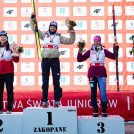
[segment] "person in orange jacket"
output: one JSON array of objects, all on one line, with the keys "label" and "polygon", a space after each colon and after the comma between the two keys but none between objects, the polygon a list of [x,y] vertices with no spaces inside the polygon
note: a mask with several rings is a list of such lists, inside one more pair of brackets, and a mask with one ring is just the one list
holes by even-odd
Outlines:
[{"label": "person in orange jacket", "polygon": [[5,113],[9,114],[11,113],[13,106],[14,96],[13,89],[14,73],[14,66],[13,61],[17,63],[18,61],[19,63],[19,55],[18,57],[14,57],[12,56],[12,52],[9,46],[9,44],[7,34],[5,31],[1,31],[0,34],[0,114],[4,113],[3,112],[3,95],[4,87],[4,83],[6,84],[7,94],[7,103],[8,101],[7,108],[7,112]]}]

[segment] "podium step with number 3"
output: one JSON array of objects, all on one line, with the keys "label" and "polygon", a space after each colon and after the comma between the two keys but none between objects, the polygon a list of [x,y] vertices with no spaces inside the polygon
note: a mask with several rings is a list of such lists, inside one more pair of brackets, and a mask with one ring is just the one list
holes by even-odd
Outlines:
[{"label": "podium step with number 3", "polygon": [[103,117],[99,116],[101,117],[84,116],[78,116],[78,134],[101,134],[99,133],[106,134],[125,134],[125,128],[124,119],[121,117],[117,115],[118,116],[114,115],[109,116],[111,115],[107,116],[109,117]]}]

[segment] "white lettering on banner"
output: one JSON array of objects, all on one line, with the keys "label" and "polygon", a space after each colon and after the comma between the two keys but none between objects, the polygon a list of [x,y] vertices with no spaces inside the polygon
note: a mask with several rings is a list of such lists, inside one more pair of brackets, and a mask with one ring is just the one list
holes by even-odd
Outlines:
[{"label": "white lettering on banner", "polygon": [[130,110],[130,103],[129,96],[127,96],[127,100],[128,106],[128,110]]},{"label": "white lettering on banner", "polygon": [[8,101],[3,101],[4,104],[3,107],[5,110],[5,105],[7,102]]},{"label": "white lettering on banner", "polygon": [[79,100],[78,101],[78,107],[82,106],[81,107],[83,108],[84,107],[83,104],[83,99],[82,102]]},{"label": "white lettering on banner", "polygon": [[[26,102],[24,104],[23,100],[15,100],[13,105],[13,109],[23,109],[25,107],[41,107],[42,105],[42,104],[41,100],[33,100],[32,98],[28,98]],[[66,106],[76,106],[78,108],[83,108],[81,109],[88,108],[92,108],[91,103],[91,99],[88,100],[84,99],[80,100],[82,99],[78,99],[72,100],[73,99],[68,99],[67,101],[66,99],[66,104],[63,105]],[[119,99],[108,99],[108,107],[112,109],[113,108],[117,108],[118,100]],[[130,97],[128,95],[127,97],[127,110],[131,110],[130,105],[131,105],[130,101]],[[48,100],[48,104],[49,106],[53,106],[54,104],[54,100]],[[97,104],[100,109],[101,107],[101,100],[99,99],[97,99]],[[6,109],[7,103],[7,101],[3,101],[3,109]],[[59,105],[60,106],[62,107],[62,103],[60,100]]]},{"label": "white lettering on banner", "polygon": [[41,105],[41,99],[40,101],[36,100],[35,102],[33,99],[33,103],[34,107],[40,107]]},{"label": "white lettering on banner", "polygon": [[32,104],[30,104],[31,100],[31,98],[29,98],[27,102],[27,103],[31,108],[32,106]]},{"label": "white lettering on banner", "polygon": [[97,99],[97,104],[100,109],[101,105],[100,107],[101,104],[101,101]]},{"label": "white lettering on banner", "polygon": [[[91,104],[91,100],[81,100],[77,99],[79,100],[68,100],[67,102],[67,106],[76,106],[77,108],[81,108],[79,107],[84,108],[88,108],[86,107],[92,108]],[[109,104],[110,108],[114,108],[112,107],[116,108],[117,106],[117,104],[118,100],[116,99],[117,100],[114,99],[110,100],[109,98],[108,102],[108,106]],[[97,104],[100,109],[101,106],[101,100],[97,99]]]},{"label": "white lettering on banner", "polygon": [[117,106],[117,100],[116,98],[116,102],[113,98],[111,102],[111,100],[108,101],[110,105],[111,109],[114,105],[115,109]]},{"label": "white lettering on banner", "polygon": [[23,110],[23,105],[21,101],[21,99],[18,104],[18,107],[16,108],[22,108]]}]

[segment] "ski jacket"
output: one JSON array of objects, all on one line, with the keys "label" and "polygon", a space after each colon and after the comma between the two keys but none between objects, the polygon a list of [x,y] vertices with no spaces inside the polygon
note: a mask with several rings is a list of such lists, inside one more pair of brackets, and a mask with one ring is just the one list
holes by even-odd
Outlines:
[{"label": "ski jacket", "polygon": [[[59,58],[60,54],[59,49],[58,51],[59,45],[60,44],[73,44],[75,42],[76,34],[75,36],[75,31],[71,32],[70,34],[70,38],[65,37],[60,34],[61,33],[56,33],[56,35],[52,35],[51,39],[52,38],[54,37],[52,36],[55,36],[52,44],[50,41],[50,36],[48,31],[44,32],[43,32],[39,30],[38,29],[39,37],[41,40],[44,40],[44,44],[42,52],[42,58]],[[35,31],[33,23],[33,19],[31,17],[30,19],[30,23],[32,31],[35,33]],[[48,46],[53,46],[50,48],[46,46]]]}]

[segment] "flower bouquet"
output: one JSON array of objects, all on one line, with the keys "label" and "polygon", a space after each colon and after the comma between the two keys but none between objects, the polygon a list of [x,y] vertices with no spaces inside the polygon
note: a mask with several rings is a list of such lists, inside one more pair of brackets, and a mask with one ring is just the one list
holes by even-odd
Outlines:
[{"label": "flower bouquet", "polygon": [[23,47],[18,46],[14,41],[10,46],[10,48],[12,52],[12,56],[14,57],[18,57],[19,55],[20,52],[21,54],[24,50],[23,51]]},{"label": "flower bouquet", "polygon": [[74,32],[74,28],[72,27],[76,26],[76,22],[71,20],[67,18],[65,21],[66,26],[69,28],[68,32]]},{"label": "flower bouquet", "polygon": [[78,43],[79,52],[82,53],[87,50],[84,49],[86,43],[85,40],[80,40]]}]

